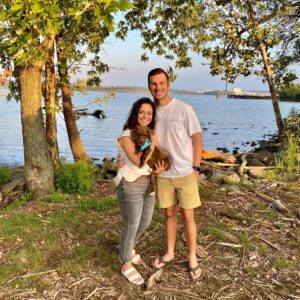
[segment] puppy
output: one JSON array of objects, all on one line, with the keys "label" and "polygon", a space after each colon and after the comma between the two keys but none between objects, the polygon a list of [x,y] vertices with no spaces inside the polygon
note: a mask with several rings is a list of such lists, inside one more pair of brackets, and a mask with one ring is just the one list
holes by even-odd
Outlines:
[{"label": "puppy", "polygon": [[139,125],[131,130],[131,137],[134,143],[135,143],[135,147],[136,153],[142,152],[140,163],[139,167],[143,167],[147,163],[153,170],[150,176],[150,192],[154,192],[154,178],[155,164],[159,161],[164,161],[164,165],[167,166],[166,171],[171,167],[171,159],[168,153],[163,149],[157,146],[155,146],[154,150],[151,155],[151,135],[153,135],[153,131],[147,127]]}]

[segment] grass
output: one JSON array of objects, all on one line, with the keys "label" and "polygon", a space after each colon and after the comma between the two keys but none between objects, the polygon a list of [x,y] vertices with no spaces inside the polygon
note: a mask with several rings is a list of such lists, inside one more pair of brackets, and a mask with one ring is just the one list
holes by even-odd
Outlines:
[{"label": "grass", "polygon": [[11,171],[8,167],[2,166],[0,166],[0,185],[3,185],[9,182],[11,178]]},{"label": "grass", "polygon": [[[111,250],[111,239],[113,246],[117,245],[118,237],[111,234],[111,238],[107,238],[105,231],[110,229],[105,223],[101,224],[101,218],[98,213],[114,211],[118,205],[115,197],[108,197],[102,200],[89,198],[83,198],[74,202],[74,200],[72,205],[66,208],[61,208],[60,203],[70,204],[70,200],[65,200],[62,193],[54,192],[47,198],[40,202],[37,206],[40,212],[14,213],[10,217],[0,218],[0,246],[2,241],[5,241],[5,246],[11,250],[5,255],[6,263],[1,262],[0,269],[0,286],[4,284],[11,278],[19,274],[40,272],[53,267],[62,273],[67,273],[78,274],[79,271],[88,270],[90,265],[96,262],[104,267],[110,266],[112,261],[117,261],[118,254],[116,249]],[[31,200],[31,195],[26,193],[7,208],[7,212],[14,212],[14,209],[22,206],[25,207]],[[104,231],[102,233],[105,238],[101,241],[95,242],[95,237],[99,229]],[[29,287],[27,280],[21,280],[22,285]],[[43,206],[50,204],[52,205],[50,210]],[[108,243],[107,247],[102,246]]]},{"label": "grass", "polygon": [[32,193],[29,193],[25,192],[17,199],[10,204],[5,208],[5,210],[10,211],[20,207],[24,206],[31,201],[32,201]]}]

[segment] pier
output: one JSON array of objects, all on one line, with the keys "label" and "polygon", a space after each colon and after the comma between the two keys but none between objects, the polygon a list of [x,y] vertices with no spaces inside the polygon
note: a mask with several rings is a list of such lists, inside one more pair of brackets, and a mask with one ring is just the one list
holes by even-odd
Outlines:
[{"label": "pier", "polygon": [[263,99],[261,100],[268,99],[272,99],[271,96],[271,94],[267,93],[254,93],[246,92],[236,93],[232,92],[234,93],[229,93],[227,94],[227,98],[234,99]]}]

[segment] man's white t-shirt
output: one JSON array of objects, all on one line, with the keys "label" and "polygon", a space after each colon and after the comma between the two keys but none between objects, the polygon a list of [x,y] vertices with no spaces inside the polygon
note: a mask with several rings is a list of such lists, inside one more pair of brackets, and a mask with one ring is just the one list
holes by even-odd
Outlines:
[{"label": "man's white t-shirt", "polygon": [[201,132],[200,124],[196,115],[192,107],[189,105],[177,99],[173,98],[170,103],[165,106],[157,107],[156,113],[157,115],[157,120],[155,128],[155,136],[157,145],[165,149],[170,155],[172,160],[170,169],[162,173],[160,177],[171,178],[179,177],[188,175],[193,171],[192,167],[193,163],[193,152],[191,135]]}]

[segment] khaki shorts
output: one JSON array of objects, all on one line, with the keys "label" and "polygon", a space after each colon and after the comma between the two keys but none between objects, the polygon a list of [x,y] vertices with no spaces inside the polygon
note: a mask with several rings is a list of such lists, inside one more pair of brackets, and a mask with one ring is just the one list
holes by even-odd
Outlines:
[{"label": "khaki shorts", "polygon": [[197,180],[196,176],[194,172],[186,176],[179,177],[175,178],[168,178],[156,177],[156,197],[160,208],[167,208],[177,204],[182,208],[190,209],[195,208],[201,205],[200,196],[199,196]]}]

